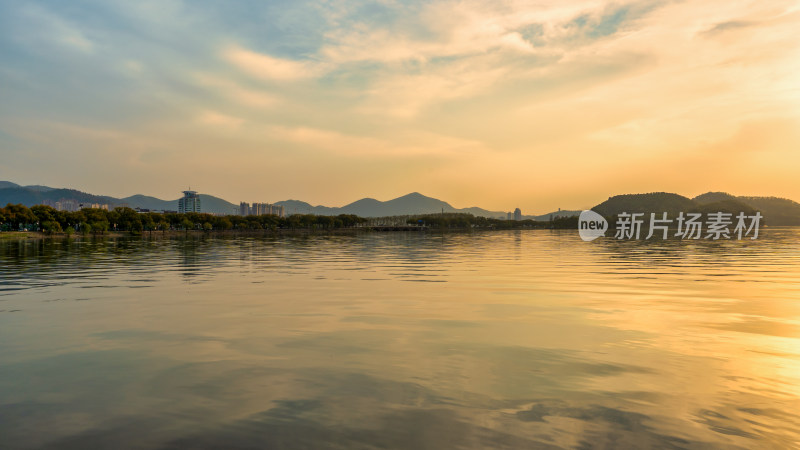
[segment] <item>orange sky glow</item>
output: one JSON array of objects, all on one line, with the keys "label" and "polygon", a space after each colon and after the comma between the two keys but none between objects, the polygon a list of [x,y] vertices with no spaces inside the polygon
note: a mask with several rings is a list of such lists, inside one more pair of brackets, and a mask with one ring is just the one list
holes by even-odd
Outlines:
[{"label": "orange sky glow", "polygon": [[800,5],[792,1],[749,2],[467,1],[421,2],[242,2],[227,8],[186,1],[127,2],[116,5],[87,2],[20,2],[0,6],[0,178],[22,184],[41,184],[121,197],[140,193],[172,200],[188,187],[235,202],[297,199],[337,207],[366,196],[386,200],[414,191],[450,202],[455,207],[478,206],[497,211],[519,207],[527,214],[588,208],[615,194],[667,191],[692,197],[707,191],[725,191],[738,195],[770,195],[800,199]]}]

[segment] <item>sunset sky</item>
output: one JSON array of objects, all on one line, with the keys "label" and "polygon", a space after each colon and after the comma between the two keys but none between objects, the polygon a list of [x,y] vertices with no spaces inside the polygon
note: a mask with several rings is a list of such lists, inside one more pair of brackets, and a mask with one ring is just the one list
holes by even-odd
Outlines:
[{"label": "sunset sky", "polygon": [[593,1],[381,1],[377,2],[229,1],[0,1],[0,180],[63,187],[119,197],[140,193],[174,200],[188,187],[232,201],[277,201],[291,198],[337,207],[366,196],[386,200],[414,191],[448,201],[455,207],[479,206],[496,211],[521,207],[526,214],[590,207],[615,194],[666,191],[692,196],[711,190],[743,195],[777,195],[800,201],[800,8],[798,1],[671,1],[619,2]]}]

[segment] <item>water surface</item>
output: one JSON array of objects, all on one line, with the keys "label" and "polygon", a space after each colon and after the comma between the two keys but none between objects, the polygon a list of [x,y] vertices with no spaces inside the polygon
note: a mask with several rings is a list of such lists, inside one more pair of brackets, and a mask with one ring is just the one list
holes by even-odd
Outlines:
[{"label": "water surface", "polygon": [[375,233],[353,236],[22,241],[0,242],[0,448],[434,448],[791,448],[800,445],[800,229],[772,228],[756,241],[581,242],[575,231],[515,231],[472,234]]}]

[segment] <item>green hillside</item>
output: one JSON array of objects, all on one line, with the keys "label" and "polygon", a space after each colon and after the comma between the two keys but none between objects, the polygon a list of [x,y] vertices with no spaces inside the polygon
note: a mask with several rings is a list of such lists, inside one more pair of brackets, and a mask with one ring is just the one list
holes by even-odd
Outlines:
[{"label": "green hillside", "polygon": [[673,193],[657,192],[658,193],[636,194],[627,194],[611,197],[606,201],[591,209],[606,217],[612,217],[624,212],[631,213],[637,213],[639,212],[648,213],[652,212],[657,213],[667,212],[670,217],[675,217],[681,212],[687,212],[697,208],[698,204],[688,198]]},{"label": "green hillside", "polygon": [[745,205],[750,209],[760,211],[765,218],[765,223],[779,226],[800,225],[800,204],[789,199],[774,197],[736,196],[722,192],[710,192],[697,196],[693,200],[706,206],[712,202],[717,202],[721,200],[730,200],[738,202]]},{"label": "green hillside", "polygon": [[28,206],[39,204],[46,200],[57,201],[64,199],[71,199],[81,203],[91,203],[108,204],[113,206],[118,204],[119,200],[111,197],[94,195],[72,189],[52,189],[47,190],[24,187],[11,187],[9,188],[0,188],[0,205],[13,204],[22,204]]},{"label": "green hillside", "polygon": [[[608,218],[612,218],[624,212],[631,213],[645,213],[644,220],[649,220],[650,213],[660,214],[666,212],[669,218],[675,218],[681,213],[700,213],[705,214],[717,212],[729,213],[735,216],[742,212],[748,215],[754,215],[758,209],[736,197],[721,193],[711,193],[705,194],[698,199],[692,199],[671,193],[660,192],[644,194],[628,194],[615,196],[591,209]],[[774,224],[775,217],[766,215],[762,210],[764,217],[764,223]]]}]

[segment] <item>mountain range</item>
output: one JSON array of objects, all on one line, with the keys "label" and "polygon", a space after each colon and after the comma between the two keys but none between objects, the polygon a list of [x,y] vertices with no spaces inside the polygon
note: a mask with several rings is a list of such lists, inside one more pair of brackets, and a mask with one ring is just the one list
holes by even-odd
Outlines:
[{"label": "mountain range", "polygon": [[[800,225],[800,204],[789,199],[770,197],[736,196],[722,192],[710,192],[691,198],[672,193],[659,192],[644,194],[627,194],[614,196],[592,208],[607,218],[622,212],[667,212],[671,218],[681,212],[704,212],[721,211],[752,214],[757,210],[763,214],[766,223],[772,225]],[[506,219],[508,213],[501,211],[492,211],[477,207],[456,208],[446,202],[414,192],[388,201],[381,201],[371,198],[364,198],[341,207],[315,206],[301,200],[285,200],[274,203],[284,206],[287,214],[306,214],[327,215],[352,214],[364,217],[377,217],[441,213],[466,213],[478,216]],[[56,188],[40,185],[23,186],[7,181],[0,181],[0,205],[21,203],[29,207],[47,201],[75,200],[80,203],[92,203],[107,204],[111,207],[124,206],[154,210],[177,210],[178,200],[163,200],[152,196],[138,195],[122,198],[91,194],[72,189]],[[212,195],[200,194],[203,211],[218,214],[238,214],[238,205]],[[551,213],[539,215],[525,215],[522,219],[545,220],[552,218],[579,215],[579,210],[561,210]]]},{"label": "mountain range", "polygon": [[[276,205],[281,205],[285,207],[287,214],[306,214],[327,215],[352,214],[364,217],[378,217],[423,214],[446,213],[466,213],[477,216],[506,219],[507,212],[497,211],[492,211],[477,207],[456,208],[444,201],[422,195],[418,191],[387,201],[381,201],[371,198],[365,198],[341,207],[313,206],[309,203],[297,200],[276,201]],[[559,216],[577,215],[581,211],[561,211],[539,216],[522,216],[526,219],[548,220],[550,215]]]},{"label": "mountain range", "polygon": [[[486,210],[478,207],[456,208],[446,202],[414,192],[388,201],[381,201],[371,198],[364,198],[341,207],[315,206],[301,200],[288,200],[276,202],[275,205],[284,206],[287,214],[305,214],[328,215],[352,214],[364,217],[376,217],[440,213],[467,213],[478,216],[506,219],[507,212]],[[23,186],[7,181],[0,181],[0,206],[9,203],[31,206],[42,203],[47,200],[55,202],[64,199],[72,199],[82,203],[92,203],[107,204],[111,207],[124,206],[154,210],[177,210],[178,199],[172,200],[163,200],[152,196],[138,195],[122,198],[90,194],[72,189],[63,189],[37,185]],[[236,214],[239,210],[238,205],[212,195],[200,194],[203,212],[222,214]],[[577,215],[580,211],[559,211],[539,216],[522,216],[526,219],[548,220],[551,215],[555,217],[562,216]]]},{"label": "mountain range", "polygon": [[[177,210],[178,200],[162,200],[154,197],[138,195],[122,198],[100,195],[95,195],[72,189],[62,188],[55,188],[38,185],[23,186],[7,181],[0,181],[0,205],[13,204],[22,204],[26,206],[32,206],[47,201],[75,200],[79,203],[89,204],[93,203],[106,204],[110,207],[125,206],[155,210]],[[231,214],[239,208],[233,204],[215,196],[201,194],[201,203],[205,211],[214,213]]]},{"label": "mountain range", "polygon": [[674,218],[681,212],[698,212],[703,213],[718,212],[727,212],[736,215],[740,212],[751,215],[758,211],[762,214],[765,224],[782,226],[795,225],[800,225],[800,203],[788,199],[773,197],[735,196],[722,192],[709,192],[690,199],[674,193],[656,192],[657,193],[617,195],[591,209],[608,218],[623,212],[661,213],[666,212],[669,218]]}]

